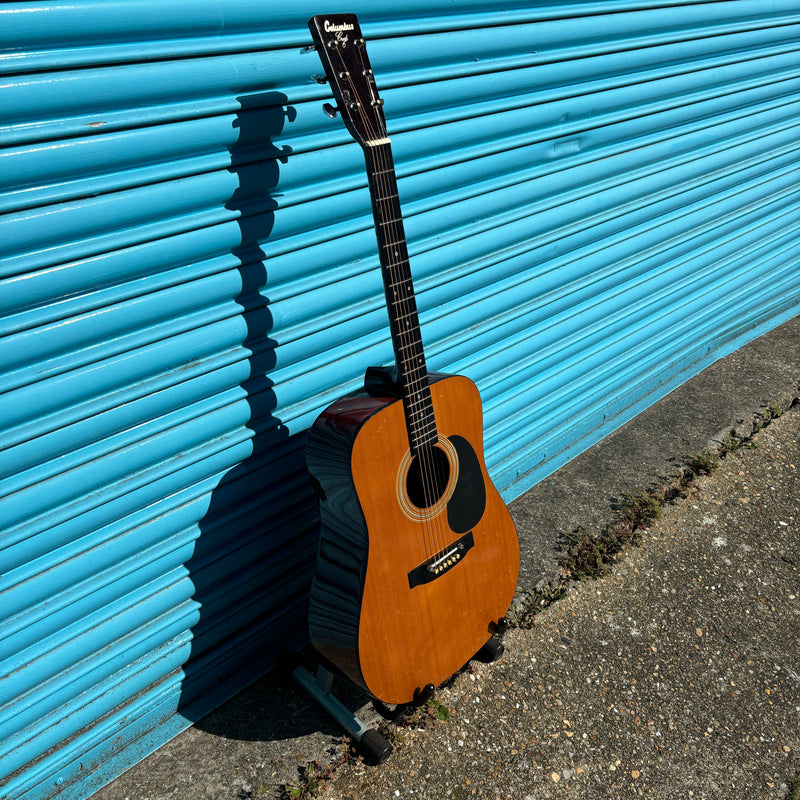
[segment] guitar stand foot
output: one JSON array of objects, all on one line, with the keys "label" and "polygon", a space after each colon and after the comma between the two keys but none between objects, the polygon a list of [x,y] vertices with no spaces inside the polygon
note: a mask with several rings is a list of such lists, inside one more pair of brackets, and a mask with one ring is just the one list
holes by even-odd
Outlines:
[{"label": "guitar stand foot", "polygon": [[501,641],[497,638],[491,637],[487,641],[481,648],[475,656],[475,659],[483,663],[491,663],[500,659],[504,652],[504,647]]},{"label": "guitar stand foot", "polygon": [[334,675],[320,665],[314,677],[305,667],[299,666],[292,673],[294,678],[329,715],[339,724],[356,743],[357,747],[368,762],[377,765],[383,763],[391,754],[393,747],[378,731],[368,727],[331,693]]}]

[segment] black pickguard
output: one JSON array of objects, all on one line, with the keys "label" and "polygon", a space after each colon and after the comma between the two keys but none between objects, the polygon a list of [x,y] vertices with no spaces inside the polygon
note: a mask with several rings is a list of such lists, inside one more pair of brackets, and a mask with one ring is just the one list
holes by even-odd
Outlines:
[{"label": "black pickguard", "polygon": [[462,534],[472,529],[482,519],[486,506],[486,491],[479,460],[469,442],[460,436],[455,435],[448,437],[457,454],[459,466],[459,474],[453,494],[447,506],[448,525],[454,533]]}]

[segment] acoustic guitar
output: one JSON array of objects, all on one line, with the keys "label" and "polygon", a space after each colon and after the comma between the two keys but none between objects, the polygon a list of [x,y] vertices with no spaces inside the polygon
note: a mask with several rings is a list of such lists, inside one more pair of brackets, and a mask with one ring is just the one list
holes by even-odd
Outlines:
[{"label": "acoustic guitar", "polygon": [[515,526],[484,465],[482,409],[477,387],[466,377],[427,373],[391,149],[382,105],[355,15],[313,16],[308,23],[342,119],[364,153],[395,362],[391,368],[371,367],[366,371],[364,390],[339,400],[322,413],[309,432],[306,454],[309,471],[320,499],[321,535],[310,600],[309,623],[311,641],[323,658],[382,703],[408,703],[457,672],[488,641],[511,604],[518,576],[519,550]]}]

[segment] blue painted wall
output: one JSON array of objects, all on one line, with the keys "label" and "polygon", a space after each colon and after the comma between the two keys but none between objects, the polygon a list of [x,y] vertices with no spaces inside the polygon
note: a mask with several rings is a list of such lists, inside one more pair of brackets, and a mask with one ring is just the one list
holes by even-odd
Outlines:
[{"label": "blue painted wall", "polygon": [[[0,632],[0,795],[18,798],[83,797],[271,666],[278,650],[305,642],[305,608],[318,520],[302,456],[304,433],[322,407],[359,384],[365,367],[391,359],[361,152],[340,123],[320,112],[329,90],[309,77],[321,69],[308,45],[306,18],[325,9],[304,2],[80,0],[3,4],[0,118]],[[388,115],[430,368],[472,376],[484,396],[488,466],[507,499],[513,498],[707,364],[800,312],[799,13],[796,2],[508,2],[358,2],[345,9],[359,13]]]}]

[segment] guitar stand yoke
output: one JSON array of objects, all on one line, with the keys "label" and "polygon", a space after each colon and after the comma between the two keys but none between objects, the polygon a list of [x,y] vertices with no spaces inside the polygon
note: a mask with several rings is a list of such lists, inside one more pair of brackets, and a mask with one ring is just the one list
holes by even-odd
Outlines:
[{"label": "guitar stand yoke", "polygon": [[351,712],[332,692],[334,674],[321,665],[317,665],[316,677],[303,666],[296,667],[292,673],[294,678],[311,696],[346,732],[357,744],[366,759],[376,765],[385,762],[394,748],[378,731],[368,727]]}]

